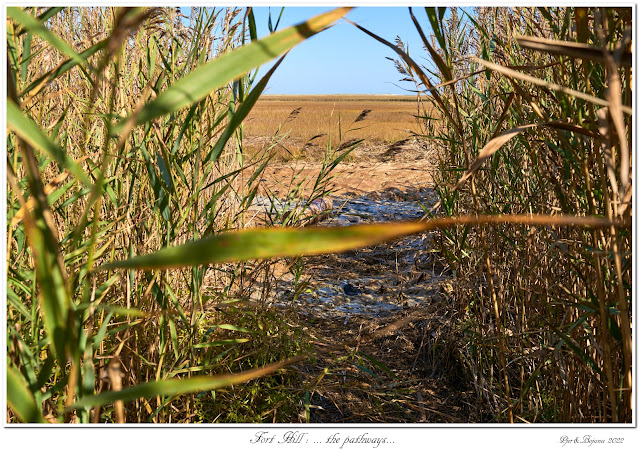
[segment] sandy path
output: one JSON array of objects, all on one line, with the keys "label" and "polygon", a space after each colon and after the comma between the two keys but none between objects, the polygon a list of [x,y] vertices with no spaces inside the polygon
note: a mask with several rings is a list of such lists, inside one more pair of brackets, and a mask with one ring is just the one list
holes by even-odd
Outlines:
[{"label": "sandy path", "polygon": [[[439,335],[448,334],[452,326],[447,299],[451,289],[451,279],[440,257],[432,251],[431,234],[422,234],[371,247],[338,254],[304,257],[304,276],[296,282],[292,273],[281,272],[275,284],[275,305],[292,309],[324,345],[337,346],[401,322],[401,326],[373,340],[362,340],[358,348],[392,370],[398,377],[383,383],[402,381],[401,390],[389,392],[375,380],[346,364],[343,373],[352,377],[327,375],[311,395],[311,422],[437,422],[460,423],[472,421],[472,391],[452,381],[455,373],[447,356],[433,352]],[[434,205],[431,172],[433,168],[422,147],[410,145],[360,150],[349,163],[339,165],[329,183],[335,212],[319,224],[326,226],[417,219],[424,213],[421,205]],[[276,197],[284,197],[303,179],[302,199],[309,192],[321,166],[316,163],[297,161],[272,167],[264,174],[263,184]],[[311,381],[324,367],[331,366],[336,354],[305,368]],[[342,358],[357,360],[360,367],[368,363],[356,351],[344,349]],[[370,370],[383,378],[378,366],[368,364]]]},{"label": "sandy path", "polygon": [[[432,183],[431,173],[434,168],[431,162],[426,149],[414,142],[407,142],[401,145],[369,147],[356,150],[349,159],[350,162],[343,162],[333,171],[330,186],[334,194],[345,196],[363,195],[395,189],[405,192],[425,187],[430,187]],[[266,169],[262,178],[263,186],[277,196],[284,196],[293,188],[295,184],[304,180],[302,192],[309,193],[315,180],[321,169],[321,163],[298,160],[282,164],[275,164]]]}]

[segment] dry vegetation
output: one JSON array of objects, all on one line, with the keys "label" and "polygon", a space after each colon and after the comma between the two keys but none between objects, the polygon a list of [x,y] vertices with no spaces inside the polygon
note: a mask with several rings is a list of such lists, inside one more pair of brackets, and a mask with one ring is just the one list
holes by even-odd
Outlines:
[{"label": "dry vegetation", "polygon": [[[252,85],[247,73],[306,38],[293,30],[285,30],[253,45],[248,44],[255,36],[248,24],[249,10],[230,8],[192,8],[188,20],[174,8],[9,8],[7,34],[8,65],[7,212],[8,421],[37,422],[126,422],[261,421],[258,405],[239,411],[233,408],[236,392],[222,389],[273,372],[295,361],[285,359],[299,354],[306,341],[278,316],[235,307],[256,289],[257,279],[268,270],[268,263],[217,263],[173,260],[170,271],[136,265],[127,270],[107,266],[110,261],[135,261],[134,255],[152,255],[159,250],[193,240],[198,248],[180,252],[186,258],[219,255],[227,244],[206,250],[197,239],[240,228],[270,154],[262,152],[245,162],[239,149],[241,121],[227,120],[232,111],[237,119],[248,113],[268,80]],[[269,410],[270,400],[300,396],[283,388],[290,376],[284,375],[273,389],[263,388],[260,402]],[[308,37],[344,15],[348,9],[339,9],[307,23]],[[277,408],[276,420],[289,420],[297,414],[294,406]],[[229,260],[256,260],[255,254]],[[248,384],[242,395],[256,395]],[[259,250],[264,246],[249,244],[243,248]]]},{"label": "dry vegetation", "polygon": [[415,118],[419,113],[417,97],[406,96],[344,95],[316,95],[300,96],[264,95],[258,101],[245,122],[245,137],[244,146],[248,153],[254,153],[274,144],[281,159],[311,158],[318,159],[323,155],[330,139],[333,146],[338,146],[342,143],[354,140],[365,139],[364,146],[387,145],[420,134],[420,122]]},{"label": "dry vegetation", "polygon": [[441,201],[435,213],[443,216],[518,214],[569,215],[606,217],[618,223],[595,231],[572,227],[551,228],[499,225],[483,228],[460,226],[441,231],[439,249],[455,275],[455,310],[458,315],[458,353],[482,403],[481,411],[510,422],[630,422],[632,417],[632,236],[629,226],[632,216],[632,97],[630,63],[632,24],[630,9],[584,8],[476,8],[472,20],[454,8],[446,19],[434,9],[428,19],[436,36],[423,44],[439,70],[432,81],[410,58],[400,52],[400,70],[423,88],[443,84],[433,102],[442,119],[425,124],[440,158],[435,184]]},{"label": "dry vegetation", "polygon": [[[569,8],[479,8],[468,18],[460,10],[426,9],[433,36],[422,36],[432,67],[426,71],[395,44],[401,76],[414,79],[422,101],[407,97],[260,97],[270,75],[253,84],[250,71],[348,13],[342,8],[307,22],[308,36],[282,29],[257,43],[250,10],[192,8],[188,22],[173,8],[9,8],[7,26],[7,384],[9,422],[310,422],[312,406],[332,404],[320,391],[359,405],[352,415],[326,413],[324,420],[389,421],[410,420],[544,422],[629,422],[632,418],[632,181],[631,11],[627,9]],[[353,156],[356,145],[384,146],[418,136],[429,143],[429,154],[415,143],[414,158],[434,154],[438,170],[434,180],[439,202],[431,222],[324,228],[244,229],[247,212],[273,159],[314,161],[316,168],[306,200],[324,195],[335,168]],[[440,229],[434,257],[455,279],[448,300],[409,316],[375,322],[362,338],[363,322],[336,329],[269,306],[275,263],[299,280],[305,267],[298,255],[344,251],[436,227]],[[426,380],[436,366],[472,387],[476,400],[470,416],[469,397]],[[465,408],[445,412],[434,408],[456,397]],[[400,160],[404,146],[390,145],[383,156]],[[300,185],[295,178],[282,196],[299,197]],[[388,367],[375,358],[393,353]],[[420,397],[431,393],[431,404]]]}]

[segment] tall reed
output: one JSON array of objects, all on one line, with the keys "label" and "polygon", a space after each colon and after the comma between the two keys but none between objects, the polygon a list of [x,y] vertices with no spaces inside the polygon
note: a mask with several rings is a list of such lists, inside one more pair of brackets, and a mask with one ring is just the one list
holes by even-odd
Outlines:
[{"label": "tall reed", "polygon": [[215,323],[210,314],[216,304],[230,301],[253,281],[254,263],[231,263],[214,266],[190,264],[175,270],[95,270],[106,261],[133,257],[242,227],[244,212],[250,205],[269,155],[263,151],[248,162],[242,155],[242,123],[279,63],[258,82],[254,69],[326,27],[349,10],[341,8],[258,40],[252,9],[222,8],[191,8],[188,16],[172,8],[8,8],[8,134],[7,143],[8,200],[7,279],[8,305],[8,383],[10,420],[66,422],[140,421],[167,422],[195,420],[195,392],[240,383],[270,373],[290,363],[286,350],[270,354],[268,366],[239,373],[227,373],[224,356],[251,338],[253,331],[240,326]]},{"label": "tall reed", "polygon": [[[582,8],[475,8],[472,12],[458,9],[427,8],[420,21],[418,11],[410,11],[433,65],[428,69],[418,67],[406,53],[397,62],[404,72],[411,75],[440,112],[441,119],[424,118],[427,134],[440,155],[436,186],[440,200],[436,214],[528,214],[594,216],[628,221],[632,218],[631,52],[632,21],[630,9]],[[612,226],[599,229],[520,227],[506,224],[488,228],[458,226],[441,231],[438,248],[448,261],[455,281],[455,308],[458,312],[459,334],[465,341],[458,354],[482,401],[478,409],[506,422],[628,422],[632,420],[631,339],[632,236],[629,229]],[[433,34],[426,36],[424,22],[428,23]]]},{"label": "tall reed", "polygon": [[[627,78],[623,70],[615,86],[615,61],[624,61],[623,50],[602,54],[608,69],[590,68],[600,81],[589,86],[587,102],[561,94],[559,107],[550,86],[536,102],[504,91],[511,83],[497,75],[435,99],[448,124],[442,137],[452,145],[452,168],[476,173],[481,163],[469,164],[478,142],[468,142],[464,129],[481,129],[479,111],[492,105],[509,112],[495,129],[530,117],[530,109],[547,116],[542,141],[512,140],[530,153],[502,153],[528,168],[524,178],[510,165],[495,165],[494,174],[517,179],[519,192],[491,182],[487,174],[471,179],[472,192],[439,184],[444,207],[448,213],[525,212],[492,216],[443,217],[427,222],[324,228],[240,229],[271,154],[264,152],[247,161],[242,146],[242,124],[282,59],[258,82],[254,69],[331,25],[350,10],[341,7],[258,40],[252,10],[191,8],[188,18],[171,8],[8,8],[7,136],[7,318],[7,390],[10,422],[185,422],[200,420],[201,406],[216,399],[216,391],[267,376],[311,355],[308,348],[294,340],[275,344],[268,338],[288,336],[288,332],[271,334],[264,321],[285,330],[280,322],[242,308],[239,302],[250,291],[267,258],[342,251],[433,229],[448,229],[442,250],[452,261],[463,293],[478,285],[477,302],[461,294],[457,305],[469,327],[471,352],[461,352],[497,407],[531,418],[531,411],[563,420],[627,420],[629,394],[629,234],[623,220],[630,214],[628,144],[623,147]],[[347,151],[335,148],[330,151],[311,197],[322,191],[322,184]],[[620,14],[598,13],[610,22],[602,36],[617,36],[626,18]],[[570,65],[538,68],[564,76],[566,82],[583,83]],[[493,252],[500,247],[515,254],[522,264],[504,265]],[[585,389],[577,403],[565,397],[540,398],[550,392],[574,392]],[[475,90],[488,88],[496,83],[486,102],[477,104]],[[607,115],[597,116],[591,97],[608,103]],[[603,100],[607,87],[621,86],[623,103],[612,94]],[[558,122],[567,108],[575,112],[577,123]],[[241,323],[225,323],[227,309],[235,308]],[[550,26],[565,16],[545,9]],[[480,237],[470,226],[497,226]],[[443,23],[444,15],[429,11],[432,24]],[[452,61],[447,55],[447,66],[437,63],[448,80]],[[487,288],[494,311],[482,306]],[[524,236],[521,225],[576,228],[531,228]],[[481,155],[500,150],[492,140]],[[583,151],[566,154],[566,141]],[[269,407],[249,420],[264,420]],[[583,191],[577,183],[583,178],[591,188]],[[243,411],[224,419],[248,418]],[[513,375],[513,367],[521,368],[521,379]],[[442,49],[447,44],[439,28]],[[596,277],[596,290],[587,282]],[[472,116],[477,123],[460,120]]]}]

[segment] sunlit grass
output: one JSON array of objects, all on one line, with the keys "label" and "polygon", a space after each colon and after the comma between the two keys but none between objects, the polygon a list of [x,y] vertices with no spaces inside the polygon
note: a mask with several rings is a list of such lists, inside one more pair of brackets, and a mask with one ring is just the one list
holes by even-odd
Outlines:
[{"label": "sunlit grass", "polygon": [[[445,216],[506,213],[593,216],[628,221],[632,218],[631,167],[631,76],[627,67],[632,23],[629,9],[553,8],[477,8],[471,16],[455,8],[445,17],[443,8],[427,8],[427,22],[436,34],[431,41],[423,36],[424,46],[437,68],[436,74],[423,72],[413,59],[396,47],[402,70],[433,93],[435,107],[443,120],[425,122],[426,134],[437,149],[440,169],[435,178],[440,201],[432,213]],[[455,304],[460,330],[466,338],[458,350],[483,406],[502,421],[596,422],[628,422],[632,419],[631,348],[632,237],[629,230],[613,226],[594,231],[568,227],[555,230],[501,226],[480,229],[461,226],[441,231],[438,248],[447,259],[455,279]]]},{"label": "sunlit grass", "polygon": [[[321,157],[322,151],[329,143],[329,136],[335,142],[359,139],[365,139],[364,145],[389,145],[401,140],[413,137],[420,132],[420,123],[416,117],[419,110],[418,98],[411,96],[346,95],[321,95],[313,96],[293,95],[289,96],[265,95],[258,101],[245,123],[245,147],[249,153],[257,152],[271,143],[270,137],[277,133],[283,136],[276,148],[283,159],[298,157],[315,158]],[[354,122],[366,110],[365,118]]]},{"label": "sunlit grass", "polygon": [[[442,10],[426,9],[434,37],[423,42],[438,71],[434,74],[420,67],[404,50],[367,33],[398,51],[402,75],[414,79],[422,93],[419,102],[410,98],[372,97],[260,98],[277,64],[261,79],[253,79],[254,70],[349,13],[341,7],[292,28],[275,31],[258,42],[251,9],[191,8],[188,19],[174,8],[9,8],[7,27],[7,357],[9,422],[150,422],[310,420],[303,386],[292,389],[288,405],[284,384],[297,376],[280,371],[319,352],[299,328],[255,300],[269,296],[270,258],[290,257],[289,270],[299,276],[301,255],[343,251],[434,229],[440,230],[438,248],[455,280],[455,314],[458,357],[477,390],[481,410],[493,421],[624,422],[631,420],[631,301],[632,274],[631,102],[629,9],[516,9],[520,22],[509,21],[512,10],[478,9],[465,29],[457,9],[447,17]],[[292,157],[315,157],[321,168],[308,194],[293,184],[287,198],[309,202],[328,193],[331,173],[365,138],[373,146],[420,135],[437,149],[439,168],[435,183],[440,201],[427,221],[302,229],[299,217],[281,215],[272,222],[288,228],[243,230],[247,212],[260,189],[261,174],[283,149]],[[512,38],[517,34],[540,34],[553,42]],[[565,40],[582,44],[567,52]]]}]

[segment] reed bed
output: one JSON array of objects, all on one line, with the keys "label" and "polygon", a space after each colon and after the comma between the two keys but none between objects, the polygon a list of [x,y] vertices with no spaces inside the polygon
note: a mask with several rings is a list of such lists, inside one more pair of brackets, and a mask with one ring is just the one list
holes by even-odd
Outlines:
[{"label": "reed bed", "polygon": [[[630,223],[632,215],[632,83],[630,66],[632,26],[631,9],[595,8],[476,8],[471,14],[458,9],[430,8],[410,12],[435,69],[429,75],[396,46],[401,72],[413,78],[438,111],[440,119],[426,119],[427,137],[438,150],[439,168],[435,176],[440,201],[432,214],[450,216],[465,214],[530,214],[605,217]],[[443,230],[439,236],[439,252],[447,259],[455,284],[454,307],[458,315],[458,334],[449,338],[461,342],[457,358],[481,399],[476,408],[481,419],[511,422],[628,422],[632,421],[632,261],[632,237],[629,227],[612,226],[599,229],[526,227],[505,224],[482,228],[459,226]],[[423,22],[430,24],[434,34],[425,36]]]},{"label": "reed bed", "polygon": [[[403,50],[389,43],[404,59],[403,72],[429,90],[436,113],[422,116],[422,125],[440,149],[441,175],[438,186],[444,216],[420,223],[390,223],[343,227],[295,228],[290,216],[276,222],[290,227],[243,230],[245,214],[259,190],[260,175],[276,155],[274,143],[246,153],[244,124],[281,60],[258,81],[254,70],[346,15],[350,8],[338,8],[258,40],[252,9],[191,8],[187,18],[176,8],[7,8],[7,378],[8,422],[82,422],[309,421],[310,388],[299,381],[294,365],[319,353],[303,330],[267,308],[273,258],[284,258],[296,280],[300,280],[300,255],[338,252],[439,228],[441,253],[448,261],[456,280],[454,309],[458,314],[459,357],[483,401],[476,417],[515,421],[629,421],[631,412],[631,242],[628,221],[632,213],[629,69],[627,65],[629,13],[625,10],[553,9],[477,10],[475,31],[468,36],[456,11],[446,18],[443,10],[426,9],[437,39],[424,41],[445,85],[436,89]],[[323,194],[332,171],[362,140],[348,135],[366,124],[363,109],[342,120],[338,112],[338,131],[328,142],[309,200]],[[543,34],[553,41],[513,40],[512,34]],[[536,89],[503,68],[533,75]],[[584,44],[568,51],[563,40]],[[278,125],[274,142],[287,133]]]},{"label": "reed bed", "polygon": [[[251,10],[232,8],[191,8],[189,17],[172,8],[9,8],[7,36],[8,62],[7,214],[8,420],[32,422],[189,422],[201,420],[201,405],[216,399],[215,390],[252,380],[289,365],[304,339],[290,339],[268,315],[251,322],[249,312],[235,315],[237,323],[225,323],[218,310],[245,302],[269,266],[263,263],[177,264],[172,270],[106,269],[104,263],[143,255],[243,227],[244,213],[255,195],[260,174],[271,157],[267,149],[246,159],[241,151],[242,121],[264,88],[272,72],[255,81],[255,68],[325,27],[349,10],[339,9],[306,22],[303,33],[294,28],[275,32],[258,43]],[[228,413],[206,416],[206,420],[255,420]],[[273,336],[285,336],[293,346],[273,345]],[[262,351],[252,359],[250,342]],[[225,405],[223,389],[216,396],[220,405]]]}]

